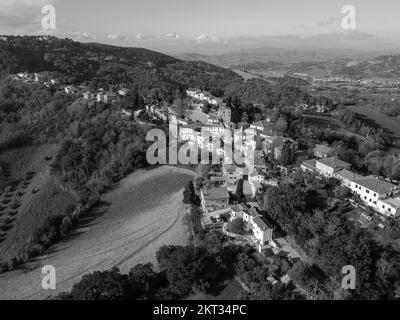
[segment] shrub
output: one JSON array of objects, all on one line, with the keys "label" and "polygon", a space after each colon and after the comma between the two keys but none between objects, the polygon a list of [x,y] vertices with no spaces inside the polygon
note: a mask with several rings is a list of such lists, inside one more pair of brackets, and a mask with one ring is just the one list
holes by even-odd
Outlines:
[{"label": "shrub", "polygon": [[71,230],[73,226],[73,221],[71,217],[70,216],[66,216],[62,221],[60,229],[61,237],[64,238],[66,237]]},{"label": "shrub", "polygon": [[34,258],[35,257],[39,256],[44,253],[45,249],[46,249],[43,245],[39,244],[35,244],[31,246],[30,246],[27,251],[26,254],[27,258],[30,259]]},{"label": "shrub", "polygon": [[33,236],[33,242],[44,245],[46,247],[48,247],[57,241],[61,239],[61,226],[64,216],[60,215],[53,215],[55,216],[48,217],[44,223],[44,225],[36,230]]},{"label": "shrub", "polygon": [[0,274],[5,272],[9,271],[9,267],[7,262],[3,261],[0,261]]}]

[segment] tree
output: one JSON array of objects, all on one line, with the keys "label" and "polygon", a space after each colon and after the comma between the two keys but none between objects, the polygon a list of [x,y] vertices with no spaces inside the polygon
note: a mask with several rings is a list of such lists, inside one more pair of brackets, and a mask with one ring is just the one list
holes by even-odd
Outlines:
[{"label": "tree", "polygon": [[242,117],[241,114],[240,109],[237,107],[235,107],[232,112],[231,117],[231,121],[236,124],[240,122]]},{"label": "tree", "polygon": [[280,159],[280,161],[281,165],[286,166],[290,165],[293,163],[294,157],[294,152],[292,144],[288,143],[285,143],[282,148],[282,153]]},{"label": "tree", "polygon": [[200,205],[200,200],[198,196],[197,196],[195,192],[194,184],[191,180],[185,187],[183,194],[184,197],[183,202],[186,204],[190,204],[196,206]]},{"label": "tree", "polygon": [[130,89],[127,94],[122,98],[121,105],[123,109],[134,111],[142,109],[144,106],[144,101],[141,95],[134,89]]},{"label": "tree", "polygon": [[137,288],[138,292],[138,297],[142,299],[152,299],[157,291],[161,286],[166,285],[166,279],[163,279],[162,274],[158,274],[154,271],[154,267],[152,263],[148,263],[144,264],[139,264],[132,268],[129,272],[128,276],[129,282],[131,287]]},{"label": "tree", "polygon": [[84,275],[81,281],[74,285],[69,296],[67,296],[76,300],[119,300],[129,298],[131,290],[129,286],[128,276],[120,274],[119,270],[116,267],[111,270],[107,271],[96,271],[92,274]]},{"label": "tree", "polygon": [[338,199],[345,199],[350,195],[350,191],[347,187],[340,185],[338,186],[336,186],[334,190],[335,197]]},{"label": "tree", "polygon": [[285,133],[286,132],[288,128],[288,123],[284,116],[283,118],[281,115],[277,121],[275,125],[276,130],[281,133]]},{"label": "tree", "polygon": [[239,179],[239,181],[238,181],[235,194],[237,201],[241,201],[244,197],[244,192],[243,187],[244,183],[243,179]]}]

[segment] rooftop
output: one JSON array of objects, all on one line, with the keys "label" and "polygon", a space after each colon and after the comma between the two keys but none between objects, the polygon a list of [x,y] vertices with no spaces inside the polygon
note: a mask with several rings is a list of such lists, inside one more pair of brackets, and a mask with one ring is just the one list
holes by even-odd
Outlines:
[{"label": "rooftop", "polygon": [[202,190],[203,196],[205,200],[214,200],[227,199],[228,197],[228,192],[226,188],[218,187],[213,187],[211,188],[203,188]]},{"label": "rooftop", "polygon": [[382,195],[382,194],[386,194],[394,190],[397,186],[389,182],[379,179],[369,176],[371,177],[366,177],[358,179],[355,179],[354,182],[355,183],[365,188]]},{"label": "rooftop", "polygon": [[266,221],[261,217],[256,217],[254,218],[254,222],[261,230],[265,230],[270,229],[270,228]]},{"label": "rooftop", "polygon": [[303,165],[313,170],[316,170],[316,160],[314,159],[309,160],[303,161],[302,165]]},{"label": "rooftop", "polygon": [[245,211],[246,212],[248,211],[247,207],[243,204],[239,204],[231,207],[232,211],[237,212]]},{"label": "rooftop", "polygon": [[357,179],[361,179],[362,177],[362,176],[352,172],[346,169],[344,169],[337,172],[336,175],[344,179],[346,179],[352,181],[356,180]]},{"label": "rooftop", "polygon": [[398,208],[400,208],[400,197],[396,197],[398,198],[392,198],[386,199],[382,202],[384,202],[388,204],[393,207]]},{"label": "rooftop", "polygon": [[326,158],[326,159],[317,160],[318,162],[335,169],[338,169],[348,167],[351,165],[339,159],[335,155],[335,157]]}]

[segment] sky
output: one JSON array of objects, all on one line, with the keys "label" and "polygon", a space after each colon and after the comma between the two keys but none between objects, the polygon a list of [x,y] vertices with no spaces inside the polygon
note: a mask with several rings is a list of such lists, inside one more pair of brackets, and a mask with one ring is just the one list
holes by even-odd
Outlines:
[{"label": "sky", "polygon": [[[291,44],[298,45],[304,43],[309,45],[344,46],[367,49],[381,46],[396,49],[400,41],[400,0],[350,0],[350,2],[339,0],[172,0],[0,0],[0,34],[39,34],[44,32],[41,26],[41,21],[44,16],[41,11],[43,6],[50,4],[56,8],[56,29],[50,32],[55,35],[83,41],[95,41],[122,45],[165,46],[189,49],[193,45],[207,44],[216,46],[237,47]],[[342,10],[343,5],[352,5],[356,10],[356,30],[344,32],[341,23],[343,17]]]}]

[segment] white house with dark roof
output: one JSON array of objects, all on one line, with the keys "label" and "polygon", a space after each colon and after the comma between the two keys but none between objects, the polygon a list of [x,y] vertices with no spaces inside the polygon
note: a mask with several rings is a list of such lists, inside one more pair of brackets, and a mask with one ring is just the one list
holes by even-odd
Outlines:
[{"label": "white house with dark roof", "polygon": [[262,170],[255,168],[249,175],[249,180],[256,181],[261,184],[263,184],[264,183],[266,179],[266,175]]},{"label": "white house with dark roof", "polygon": [[349,188],[351,188],[351,184],[354,180],[362,178],[362,176],[352,172],[346,169],[344,169],[334,173],[334,177],[341,181],[343,185]]},{"label": "white house with dark roof", "polygon": [[301,170],[316,172],[325,176],[326,177],[332,177],[336,178],[342,182],[342,185],[347,187],[354,193],[358,194],[364,203],[378,212],[385,215],[395,217],[400,216],[400,187],[387,181],[370,176],[365,177],[357,174],[349,170],[350,166],[351,165],[334,157],[330,158],[320,159],[315,160],[315,159],[304,161],[301,165]]},{"label": "white house with dark roof", "polygon": [[202,207],[204,212],[211,212],[227,208],[229,201],[229,194],[227,188],[221,187],[206,187],[201,190],[201,201]]},{"label": "white house with dark roof", "polygon": [[259,248],[260,251],[272,241],[273,237],[273,229],[268,223],[262,216],[257,216],[253,218],[252,223],[252,230],[255,240],[256,244],[260,247]]},{"label": "white house with dark roof", "polygon": [[[242,219],[244,223],[245,230],[252,233],[252,240],[257,246],[260,252],[272,241],[274,233],[274,228],[266,221],[255,207],[251,206],[249,207],[244,204],[239,204],[231,207],[231,216],[230,221],[233,221],[237,219]],[[255,205],[258,206],[258,204]]]},{"label": "white house with dark roof", "polygon": [[400,215],[400,197],[395,197],[397,198],[390,198],[383,200],[378,200],[378,209],[380,213],[389,216],[395,217],[399,217]]},{"label": "white house with dark roof", "polygon": [[367,177],[363,177],[355,180],[351,182],[351,187],[352,192],[358,194],[363,202],[367,205],[375,209],[381,213],[387,215],[394,215],[398,214],[399,206],[399,201],[395,198],[400,192],[400,188],[393,184],[384,180],[378,179],[372,176]]},{"label": "white house with dark roof", "polygon": [[351,164],[345,162],[339,159],[339,158],[335,156],[335,157],[321,159],[316,161],[316,170],[321,174],[327,177],[334,177],[335,173],[344,169],[350,169],[351,165]]},{"label": "white house with dark roof", "polygon": [[318,162],[314,159],[309,159],[311,160],[306,160],[302,162],[300,166],[303,171],[308,171],[315,172],[317,170],[316,167],[316,162]]}]

